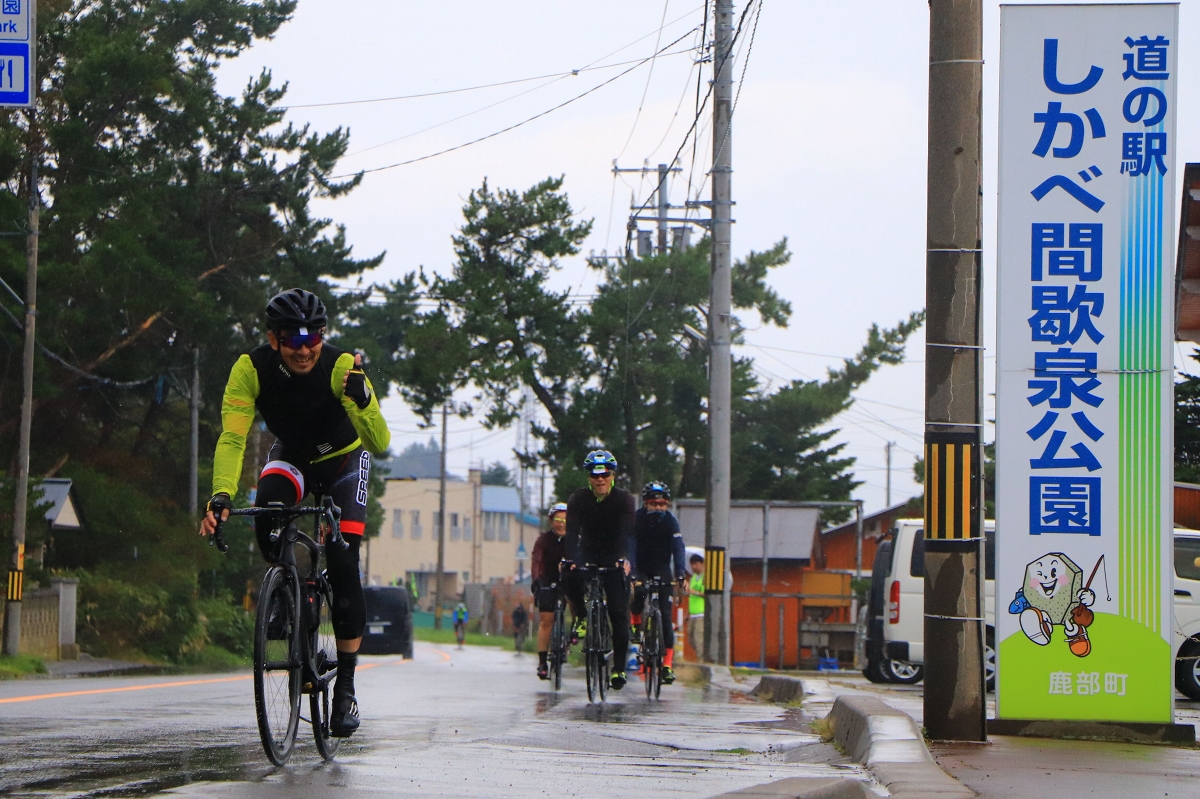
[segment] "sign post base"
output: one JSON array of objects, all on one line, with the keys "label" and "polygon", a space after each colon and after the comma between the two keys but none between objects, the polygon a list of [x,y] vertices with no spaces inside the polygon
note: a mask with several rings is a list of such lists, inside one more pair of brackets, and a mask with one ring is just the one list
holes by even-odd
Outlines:
[{"label": "sign post base", "polygon": [[1170,723],[1162,724],[1135,722],[1070,721],[1056,720],[1000,719],[987,719],[987,734],[1020,737],[1083,739],[1148,744],[1193,744],[1197,741],[1195,725]]}]

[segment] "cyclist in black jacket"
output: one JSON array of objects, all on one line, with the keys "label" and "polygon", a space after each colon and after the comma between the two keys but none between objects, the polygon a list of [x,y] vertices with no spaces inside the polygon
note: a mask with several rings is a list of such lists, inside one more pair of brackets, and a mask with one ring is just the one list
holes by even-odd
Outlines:
[{"label": "cyclist in black jacket", "polygon": [[[685,547],[678,521],[669,510],[670,489],[665,483],[654,481],[645,486],[642,493],[643,507],[637,510],[635,520],[636,554],[633,567],[636,578],[645,579],[656,577],[665,582],[681,582],[687,579],[687,560]],[[661,680],[664,685],[673,683],[674,630],[672,612],[672,593],[667,587],[658,594],[658,604],[663,624],[664,652]],[[645,603],[646,591],[642,582],[637,582],[633,599],[634,623],[641,625],[641,612]]]},{"label": "cyclist in black jacket", "polygon": [[[602,581],[612,633],[614,662],[610,685],[615,691],[623,688],[627,681],[625,669],[629,643],[629,592],[628,579],[631,537],[633,533],[636,504],[631,494],[613,485],[618,464],[613,455],[606,451],[599,450],[589,453],[584,462],[584,468],[588,475],[589,487],[580,489],[570,496],[567,505],[567,557],[576,566],[622,567],[618,570],[602,574]],[[584,606],[584,581],[576,572],[566,582],[565,588],[579,619]]]},{"label": "cyclist in black jacket", "polygon": [[548,652],[551,639],[554,616],[558,595],[558,589],[559,577],[560,564],[566,557],[565,539],[567,507],[566,503],[556,503],[549,511],[551,529],[540,534],[534,545],[531,562],[532,583],[531,588],[540,617],[538,632],[538,650],[539,662],[537,673],[539,679],[549,680]]}]

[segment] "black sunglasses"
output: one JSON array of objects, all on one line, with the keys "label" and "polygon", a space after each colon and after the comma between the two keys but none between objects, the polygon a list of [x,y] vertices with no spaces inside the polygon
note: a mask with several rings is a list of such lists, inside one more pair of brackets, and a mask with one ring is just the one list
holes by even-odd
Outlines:
[{"label": "black sunglasses", "polygon": [[277,337],[281,345],[293,350],[298,350],[306,346],[312,348],[322,343],[324,334],[321,332],[316,332],[307,334],[293,333],[278,333]]}]

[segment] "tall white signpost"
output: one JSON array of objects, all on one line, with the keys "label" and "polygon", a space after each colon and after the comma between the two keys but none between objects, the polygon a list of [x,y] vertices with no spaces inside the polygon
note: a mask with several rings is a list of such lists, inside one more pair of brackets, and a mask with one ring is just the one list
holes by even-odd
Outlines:
[{"label": "tall white signpost", "polygon": [[1165,723],[1172,722],[1172,399],[1173,215],[1178,37],[1176,4],[1003,6],[1000,67],[998,289],[996,641],[999,659],[998,717],[1003,720],[1033,719]]}]

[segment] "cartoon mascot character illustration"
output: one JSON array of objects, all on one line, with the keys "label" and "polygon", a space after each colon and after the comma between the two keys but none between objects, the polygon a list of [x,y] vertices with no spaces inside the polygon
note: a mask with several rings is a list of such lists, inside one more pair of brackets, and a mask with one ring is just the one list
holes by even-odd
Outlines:
[{"label": "cartoon mascot character illustration", "polygon": [[1040,646],[1049,646],[1054,625],[1063,626],[1069,650],[1078,657],[1085,657],[1092,651],[1087,629],[1095,619],[1090,607],[1095,603],[1096,595],[1090,588],[1091,578],[1087,587],[1083,585],[1081,569],[1064,553],[1048,553],[1029,563],[1026,569],[1023,587],[1018,590],[1009,608],[1010,614],[1018,615],[1021,628],[1029,639]]}]

